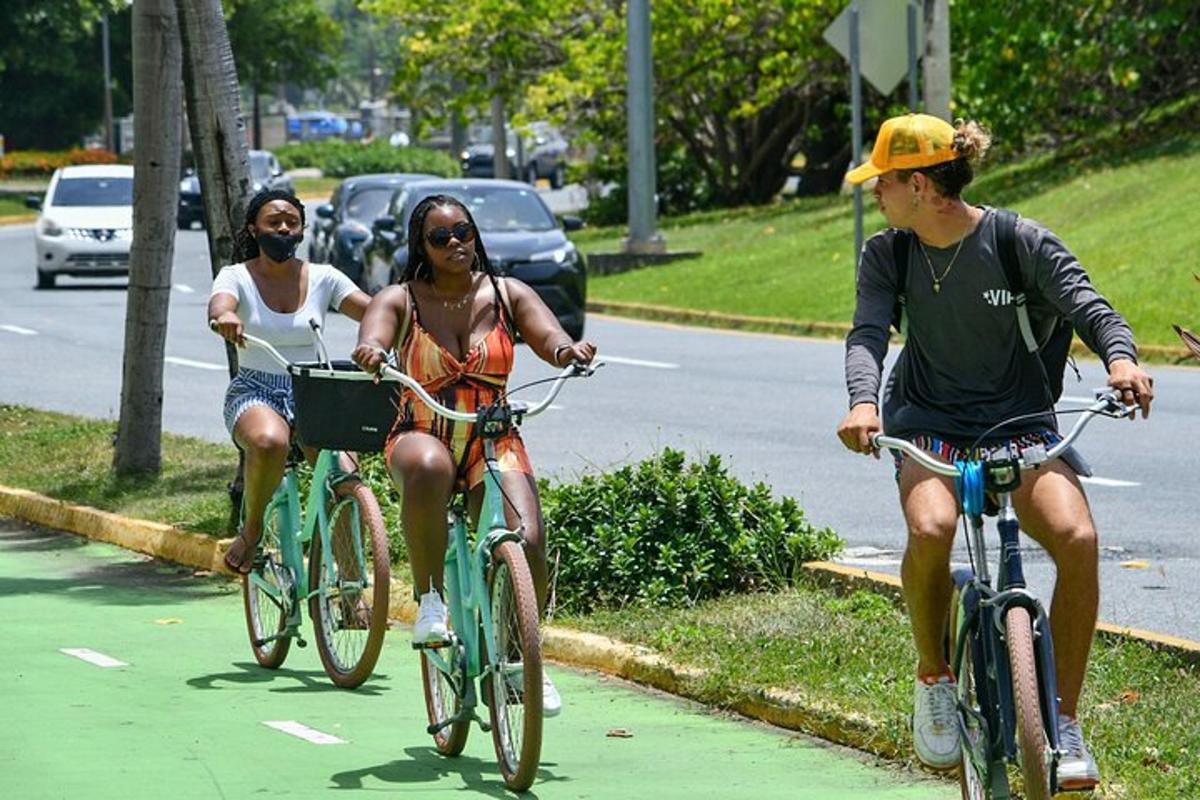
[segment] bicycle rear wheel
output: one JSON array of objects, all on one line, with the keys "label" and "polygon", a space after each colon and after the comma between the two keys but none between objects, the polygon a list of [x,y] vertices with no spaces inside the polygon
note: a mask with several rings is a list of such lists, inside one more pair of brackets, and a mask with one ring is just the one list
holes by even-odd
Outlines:
[{"label": "bicycle rear wheel", "polygon": [[367,485],[356,481],[342,484],[348,494],[336,500],[329,517],[330,553],[325,552],[320,534],[313,537],[309,559],[309,612],[313,622],[317,647],[324,669],[334,683],[342,688],[356,688],[369,678],[377,662],[386,633],[390,582],[390,560],[387,536],[377,501]]},{"label": "bicycle rear wheel", "polygon": [[502,542],[495,550],[489,577],[489,596],[497,653],[490,653],[491,670],[487,675],[486,697],[489,708],[494,744],[501,772],[507,786],[514,791],[524,791],[532,784],[538,768],[542,733],[542,664],[537,604],[531,576],[523,551],[517,542]]},{"label": "bicycle rear wheel", "polygon": [[[428,717],[431,726],[440,726],[443,722],[459,713],[462,707],[464,686],[455,687],[451,677],[439,669],[431,660],[426,651],[422,650],[420,659],[423,685]],[[436,748],[440,754],[450,757],[459,755],[464,749],[470,729],[470,720],[460,720],[438,730],[433,736]],[[454,644],[447,655],[456,668],[455,676],[458,681],[465,681],[465,676],[462,667],[462,644]]]},{"label": "bicycle rear wheel", "polygon": [[1028,800],[1049,800],[1051,796],[1049,784],[1049,766],[1051,754],[1041,710],[1035,652],[1033,644],[1032,622],[1028,609],[1021,606],[1012,606],[1005,612],[1005,632],[1012,679],[1021,770],[1024,781],[1024,797]]},{"label": "bicycle rear wheel", "polygon": [[[988,800],[988,736],[976,684],[976,655],[973,645],[971,631],[967,631],[961,660],[957,665],[956,679],[959,693],[959,711],[960,723],[963,727],[959,773],[960,790],[963,800]],[[956,586],[952,595],[948,634],[948,658],[953,659],[956,653],[957,641],[961,610],[961,592]],[[982,769],[977,764],[984,765]]]},{"label": "bicycle rear wheel", "polygon": [[[293,603],[294,582],[283,561],[280,546],[282,512],[278,507],[268,506],[263,518],[263,530],[251,574],[242,577],[243,599],[248,632],[254,657],[261,666],[272,670],[282,665],[290,649],[291,637],[285,635],[288,619]],[[270,641],[263,641],[271,637],[280,637]],[[265,586],[259,584],[260,579]]]}]

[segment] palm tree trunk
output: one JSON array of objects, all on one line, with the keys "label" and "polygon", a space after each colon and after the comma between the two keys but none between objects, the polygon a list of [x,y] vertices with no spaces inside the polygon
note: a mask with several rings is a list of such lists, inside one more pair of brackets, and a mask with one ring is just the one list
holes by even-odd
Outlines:
[{"label": "palm tree trunk", "polygon": [[113,467],[118,475],[157,474],[161,471],[161,435],[164,355],[178,200],[182,134],[180,78],[181,53],[176,12],[172,0],[138,0],[132,12],[135,128],[133,237],[127,303],[120,415]]}]

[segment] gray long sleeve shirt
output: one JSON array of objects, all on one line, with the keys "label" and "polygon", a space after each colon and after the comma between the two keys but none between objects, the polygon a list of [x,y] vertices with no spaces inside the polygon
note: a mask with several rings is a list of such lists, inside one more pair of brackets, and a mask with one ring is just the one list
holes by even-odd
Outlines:
[{"label": "gray long sleeve shirt", "polygon": [[[949,273],[942,278],[940,292],[934,292],[932,270],[941,277],[955,249],[927,248],[930,266],[915,235],[910,246],[906,293],[907,340],[889,377],[882,407],[883,430],[898,437],[929,433],[954,443],[970,443],[994,424],[1014,416],[1050,409],[1042,367],[1025,348],[996,243],[996,213],[985,206],[983,220],[964,241]],[[1079,261],[1051,231],[1022,217],[1016,227],[1017,252],[1034,330],[1041,330],[1053,315],[1067,317],[1084,343],[1108,364],[1121,357],[1136,361],[1136,348],[1129,325],[1095,289]],[[877,403],[898,281],[891,243],[896,232],[890,229],[872,236],[865,244],[859,266],[854,324],[846,340],[845,371],[851,406],[864,402]],[[1005,427],[1006,436],[1043,429],[1054,424],[1051,416]]]}]

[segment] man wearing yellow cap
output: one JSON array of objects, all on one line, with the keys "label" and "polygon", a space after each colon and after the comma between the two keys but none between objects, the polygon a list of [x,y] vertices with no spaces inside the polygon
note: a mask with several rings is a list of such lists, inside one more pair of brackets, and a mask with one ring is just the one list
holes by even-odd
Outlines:
[{"label": "man wearing yellow cap", "polygon": [[[869,161],[848,173],[854,185],[874,179],[873,193],[890,228],[871,237],[861,251],[853,327],[846,340],[845,366],[851,409],[838,428],[839,439],[852,451],[871,454],[870,436],[884,429],[950,461],[980,456],[968,448],[996,422],[1027,414],[1026,421],[1006,426],[981,442],[984,453],[1008,453],[1060,441],[1052,411],[1057,394],[1038,351],[1025,346],[997,241],[1003,211],[968,204],[960,197],[991,140],[976,123],[950,124],[929,115],[915,114],[888,119],[881,127]],[[1098,608],[1098,543],[1095,529],[1077,473],[1087,468],[1076,458],[1053,461],[1023,481],[1012,497],[1023,529],[1044,547],[1057,564],[1052,631],[1060,695],[1059,742],[1065,753],[1057,772],[1060,789],[1084,789],[1098,784],[1098,769],[1085,744],[1076,714]],[[959,507],[952,481],[898,456],[897,473],[901,505],[909,531],[901,574],[919,659],[914,694],[914,745],[921,760],[934,768],[952,768],[960,761],[955,684],[942,649],[951,589],[949,564]],[[1094,288],[1080,263],[1054,234],[1033,221],[1004,216],[1010,227],[1032,330],[1048,330],[1063,317],[1107,366],[1110,385],[1147,416],[1153,395],[1152,379],[1136,362],[1136,348],[1129,326]],[[883,361],[896,308],[902,309],[907,339],[884,389],[881,426],[879,399]],[[904,286],[900,282],[899,260],[906,261]]]}]

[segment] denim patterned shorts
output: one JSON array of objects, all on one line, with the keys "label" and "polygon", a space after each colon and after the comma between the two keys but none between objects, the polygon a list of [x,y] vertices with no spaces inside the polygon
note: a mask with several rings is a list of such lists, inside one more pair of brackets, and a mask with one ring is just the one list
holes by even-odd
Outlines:
[{"label": "denim patterned shorts", "polygon": [[241,415],[250,407],[258,405],[267,406],[277,413],[292,427],[295,423],[295,416],[291,377],[285,374],[275,374],[241,367],[237,374],[231,381],[226,392],[224,404],[224,418],[227,429],[232,436],[236,424]]}]

